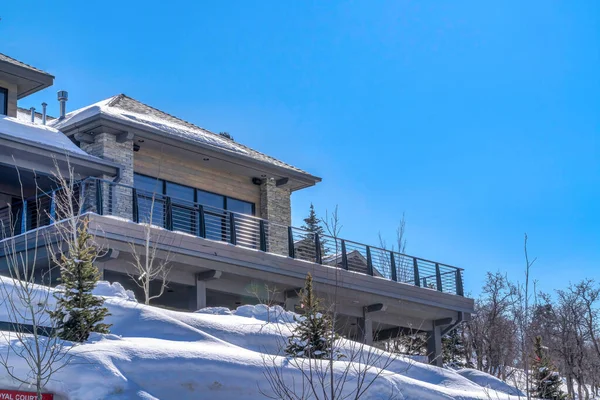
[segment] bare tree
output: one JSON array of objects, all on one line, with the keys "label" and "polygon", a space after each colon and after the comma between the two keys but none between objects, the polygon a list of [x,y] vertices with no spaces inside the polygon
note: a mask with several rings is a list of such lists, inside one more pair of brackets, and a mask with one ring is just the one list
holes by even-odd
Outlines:
[{"label": "bare tree", "polygon": [[[134,272],[129,274],[130,277],[143,292],[144,298],[144,304],[149,305],[151,300],[161,297],[168,286],[169,282],[169,273],[172,267],[171,262],[171,253],[170,249],[174,240],[167,239],[167,231],[152,224],[155,209],[156,199],[156,193],[153,193],[147,217],[142,222],[144,237],[140,250],[136,243],[131,242],[130,246],[133,258],[131,264]],[[154,294],[151,290],[151,284],[154,282],[158,283],[158,292]],[[166,250],[159,254],[159,246],[165,245]]]},{"label": "bare tree", "polygon": [[[55,161],[57,184],[66,183],[61,192],[55,191],[49,194],[36,187],[36,196],[29,200],[26,207],[24,191],[20,171],[16,170],[20,186],[20,194],[22,201],[19,207],[9,206],[8,219],[3,222],[2,231],[5,235],[2,245],[4,249],[9,277],[0,287],[3,293],[3,305],[14,331],[1,333],[8,344],[6,353],[0,355],[0,363],[13,380],[23,385],[36,387],[37,399],[42,400],[42,392],[55,373],[66,366],[70,360],[70,345],[60,339],[56,325],[49,313],[55,310],[54,291],[50,286],[53,281],[52,255],[60,251],[52,242],[60,242],[68,231],[67,226],[74,224],[79,214],[72,202],[76,198],[73,171],[68,164],[68,177],[62,175]],[[35,230],[18,234],[17,225],[28,218],[33,226],[41,227],[49,221],[53,226],[49,231]],[[28,366],[25,376],[17,367],[15,358],[20,359]],[[50,196],[55,197],[54,201],[56,212],[47,209],[46,202]],[[67,198],[70,205],[64,204]]]},{"label": "bare tree", "polygon": [[525,277],[525,283],[521,284],[517,283],[511,293],[513,297],[512,304],[512,314],[516,323],[520,349],[520,359],[525,379],[525,392],[528,400],[531,398],[530,387],[530,373],[529,366],[530,362],[531,346],[534,338],[530,335],[529,328],[531,324],[530,317],[530,301],[531,297],[529,289],[530,275],[530,271],[537,258],[530,260],[529,258],[527,245],[528,241],[528,237],[526,233],[524,237]]},{"label": "bare tree", "polygon": [[[331,352],[324,358],[285,355],[286,342],[283,338],[278,345],[278,351],[274,354],[267,354],[263,356],[264,375],[268,384],[269,389],[258,387],[262,394],[269,398],[294,400],[307,399],[333,400],[342,399],[359,399],[366,396],[368,392],[386,372],[387,368],[395,361],[398,355],[370,346],[361,341],[353,341],[339,337],[338,333],[342,328],[338,313],[338,289],[341,282],[341,271],[336,267],[335,274],[334,288],[329,294],[323,312],[329,314],[330,322],[326,338],[331,345]],[[332,251],[337,256],[341,250],[339,234],[342,230],[337,205],[332,213],[327,212],[322,222],[327,234],[328,251]],[[389,398],[395,398],[398,394],[391,389]],[[282,338],[288,335],[282,333]]]}]

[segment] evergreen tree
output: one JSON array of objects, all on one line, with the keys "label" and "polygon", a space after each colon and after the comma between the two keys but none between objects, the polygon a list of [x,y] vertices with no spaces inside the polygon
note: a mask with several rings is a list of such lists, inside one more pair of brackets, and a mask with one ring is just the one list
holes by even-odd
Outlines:
[{"label": "evergreen tree", "polygon": [[542,340],[540,335],[535,338],[534,349],[534,355],[532,365],[533,376],[532,383],[532,396],[542,399],[548,399],[559,400],[566,399],[566,394],[563,393],[561,389],[562,381],[556,368],[551,361],[545,349],[542,345]]},{"label": "evergreen tree", "polygon": [[314,295],[312,283],[312,277],[310,273],[306,277],[305,285],[301,294],[301,301],[304,312],[303,317],[297,319],[297,324],[288,340],[288,344],[285,351],[288,356],[321,359],[327,359],[333,356],[333,346],[331,334],[332,325],[331,320],[328,315],[322,312],[319,299]]},{"label": "evergreen tree", "polygon": [[451,331],[450,333],[442,338],[443,359],[443,363],[453,367],[462,368],[466,365],[465,361],[466,355],[465,348],[461,332],[461,327],[459,326]]},{"label": "evergreen tree", "polygon": [[296,251],[298,258],[307,260],[314,261],[314,245],[315,239],[314,234],[319,235],[320,243],[321,256],[325,256],[328,254],[326,245],[327,241],[324,236],[325,232],[321,223],[321,219],[317,217],[313,204],[311,203],[308,216],[303,220],[304,224],[301,228],[310,233],[307,233],[297,246]]},{"label": "evergreen tree", "polygon": [[321,220],[317,216],[313,204],[311,203],[308,217],[304,218],[304,224],[301,228],[309,232],[317,234],[321,236],[324,234],[324,230],[321,224]]},{"label": "evergreen tree", "polygon": [[57,296],[57,309],[49,314],[54,321],[60,337],[65,340],[80,342],[86,341],[91,332],[108,333],[110,325],[103,323],[104,318],[109,315],[108,309],[103,306],[104,299],[93,295],[92,291],[99,280],[99,273],[93,263],[97,256],[97,250],[91,242],[92,237],[88,232],[88,220],[84,219],[78,228],[76,236],[69,245],[68,253],[63,252],[60,256],[60,278],[63,288]]}]

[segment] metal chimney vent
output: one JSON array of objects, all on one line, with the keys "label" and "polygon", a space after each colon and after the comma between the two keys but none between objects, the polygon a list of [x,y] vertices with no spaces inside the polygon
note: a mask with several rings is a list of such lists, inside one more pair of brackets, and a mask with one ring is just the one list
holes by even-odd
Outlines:
[{"label": "metal chimney vent", "polygon": [[43,102],[42,105],[42,124],[45,125],[46,125],[47,113],[46,109],[47,107],[47,103]]},{"label": "metal chimney vent", "polygon": [[35,107],[31,107],[30,109],[31,117],[31,123],[33,124],[35,121]]},{"label": "metal chimney vent", "polygon": [[68,99],[68,92],[66,91],[58,91],[57,95],[59,103],[60,103],[60,113],[59,120],[61,120],[65,118],[66,110],[66,102]]}]

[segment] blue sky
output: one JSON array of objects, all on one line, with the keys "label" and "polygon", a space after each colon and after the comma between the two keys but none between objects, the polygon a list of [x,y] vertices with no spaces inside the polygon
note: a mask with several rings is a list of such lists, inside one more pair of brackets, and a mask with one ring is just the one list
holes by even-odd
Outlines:
[{"label": "blue sky", "polygon": [[598,277],[600,247],[600,1],[557,2],[543,1],[464,2],[370,1],[343,2],[293,1],[230,2],[174,1],[33,2],[27,5],[5,1],[0,8],[0,51],[55,74],[55,86],[20,102],[24,108],[50,102],[50,113],[57,114],[55,90],[69,90],[68,110],[81,107],[121,92],[214,131],[229,131],[235,139],[322,177],[323,183],[293,195],[293,219],[298,226],[312,201],[320,214],[338,205],[343,226],[342,236],[377,245],[379,231],[391,242],[402,213],[406,213],[408,253],[464,267],[467,290],[478,294],[486,271],[504,270],[517,279],[523,272],[523,233],[529,233],[531,255],[539,257],[533,272],[541,289],[548,290],[585,277]]}]

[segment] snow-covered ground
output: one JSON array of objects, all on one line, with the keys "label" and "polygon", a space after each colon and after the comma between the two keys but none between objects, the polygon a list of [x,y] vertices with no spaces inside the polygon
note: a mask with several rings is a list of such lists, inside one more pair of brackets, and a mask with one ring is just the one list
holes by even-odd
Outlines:
[{"label": "snow-covered ground", "polygon": [[[264,376],[265,361],[283,366],[289,387],[301,381],[299,371],[289,364],[285,357],[276,356],[292,327],[294,316],[278,307],[244,306],[232,311],[222,308],[212,308],[193,313],[172,311],[140,304],[118,284],[100,282],[96,290],[96,294],[104,296],[111,314],[107,322],[113,324],[110,335],[93,334],[86,343],[74,346],[70,350],[71,359],[69,364],[55,374],[46,389],[57,394],[56,399],[178,399],[263,399],[262,391],[269,391],[269,386]],[[419,363],[403,357],[394,358],[363,399],[388,399],[391,392],[401,399],[517,399],[504,392],[514,390],[507,386],[498,385],[494,378],[478,373],[476,379],[466,377],[456,372]],[[20,388],[1,371],[0,376],[0,388]],[[7,354],[10,337],[7,332],[0,335],[0,353]],[[15,371],[26,372],[24,361],[12,355]],[[348,363],[342,359],[335,362],[335,370],[338,377]],[[348,353],[357,348],[350,342],[344,342],[341,349]],[[0,284],[9,289],[13,281],[0,277]],[[0,320],[7,320],[6,308],[3,304],[0,308]],[[354,384],[350,381],[346,386],[348,391],[353,390]],[[483,386],[495,387],[496,391]],[[377,371],[376,365],[370,373]]]}]

